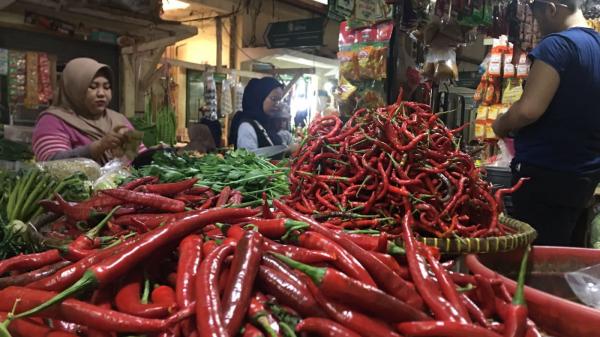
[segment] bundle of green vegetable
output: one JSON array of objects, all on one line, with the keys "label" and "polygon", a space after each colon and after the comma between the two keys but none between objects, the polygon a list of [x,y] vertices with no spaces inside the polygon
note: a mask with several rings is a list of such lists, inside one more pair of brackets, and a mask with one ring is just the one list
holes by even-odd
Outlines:
[{"label": "bundle of green vegetable", "polygon": [[167,106],[168,107],[164,107],[157,111],[156,118],[156,124],[157,142],[163,142],[170,145],[174,145],[176,142],[176,124],[175,113],[171,107]]},{"label": "bundle of green vegetable", "polygon": [[15,173],[0,172],[0,258],[20,252],[29,252],[35,250],[28,234],[28,227],[27,223],[37,216],[41,214],[43,210],[39,204],[40,200],[47,199],[57,193],[67,200],[72,201],[80,201],[90,198],[90,184],[83,173],[77,173],[64,179],[60,179],[38,168],[33,168],[28,170]]},{"label": "bundle of green vegetable", "polygon": [[194,157],[186,155],[179,156],[171,153],[163,152],[158,152],[154,155],[152,164],[141,168],[134,173],[134,177],[151,176],[158,176],[162,182],[172,182],[194,177],[200,179],[199,184],[208,186],[219,192],[223,187],[228,186],[241,192],[244,196],[244,200],[254,201],[261,199],[263,191],[270,199],[289,194],[289,185],[287,179],[287,169],[273,164],[266,159],[245,150],[228,151],[224,156],[216,154],[208,154],[201,157]]}]

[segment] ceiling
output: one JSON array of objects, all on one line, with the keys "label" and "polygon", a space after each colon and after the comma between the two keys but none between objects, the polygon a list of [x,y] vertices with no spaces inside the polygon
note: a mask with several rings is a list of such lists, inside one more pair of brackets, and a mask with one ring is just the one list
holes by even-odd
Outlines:
[{"label": "ceiling", "polygon": [[45,0],[21,0],[13,3],[4,8],[3,11],[18,14],[22,14],[28,11],[67,22],[76,26],[83,25],[87,28],[94,28],[113,32],[119,35],[134,36],[137,42],[146,42],[182,34],[184,35],[195,34],[195,28],[176,22],[163,20],[155,12],[144,14],[98,5],[79,5],[71,3],[63,6],[66,1],[60,0],[49,1]]}]

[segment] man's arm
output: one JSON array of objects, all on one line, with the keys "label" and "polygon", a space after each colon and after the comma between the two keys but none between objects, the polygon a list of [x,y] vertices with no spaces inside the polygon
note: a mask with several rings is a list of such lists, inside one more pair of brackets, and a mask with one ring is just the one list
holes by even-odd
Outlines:
[{"label": "man's arm", "polygon": [[509,132],[517,130],[535,122],[544,114],[551,102],[560,84],[560,75],[552,66],[540,60],[536,60],[531,68],[527,82],[521,99],[511,106],[508,112],[499,116],[493,124],[493,129],[496,135],[501,138],[508,136]]}]

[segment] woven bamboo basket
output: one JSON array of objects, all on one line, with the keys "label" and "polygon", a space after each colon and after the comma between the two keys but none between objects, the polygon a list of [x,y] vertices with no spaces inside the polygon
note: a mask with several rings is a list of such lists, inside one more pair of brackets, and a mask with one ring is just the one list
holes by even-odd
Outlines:
[{"label": "woven bamboo basket", "polygon": [[[514,234],[499,237],[477,238],[441,238],[421,237],[420,241],[430,246],[439,248],[440,252],[446,254],[494,253],[511,251],[526,247],[532,243],[537,235],[535,229],[523,222],[504,216],[500,216],[499,221],[505,225],[518,231]],[[400,240],[397,244],[403,244]]]}]

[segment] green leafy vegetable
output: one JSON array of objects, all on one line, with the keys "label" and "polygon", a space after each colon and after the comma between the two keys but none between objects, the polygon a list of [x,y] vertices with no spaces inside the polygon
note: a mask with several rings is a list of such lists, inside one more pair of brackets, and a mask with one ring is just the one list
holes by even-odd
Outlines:
[{"label": "green leafy vegetable", "polygon": [[209,186],[214,190],[219,191],[226,186],[236,189],[244,194],[244,200],[250,201],[261,200],[263,190],[271,198],[278,198],[283,195],[289,194],[289,185],[287,179],[287,168],[273,164],[266,159],[245,150],[228,151],[225,155],[215,154],[210,154],[199,157],[184,155],[180,156],[167,152],[158,152],[154,155],[152,164],[141,168],[134,173],[134,177],[151,176],[158,176],[162,182],[173,182],[196,176],[200,180],[199,184]]}]

